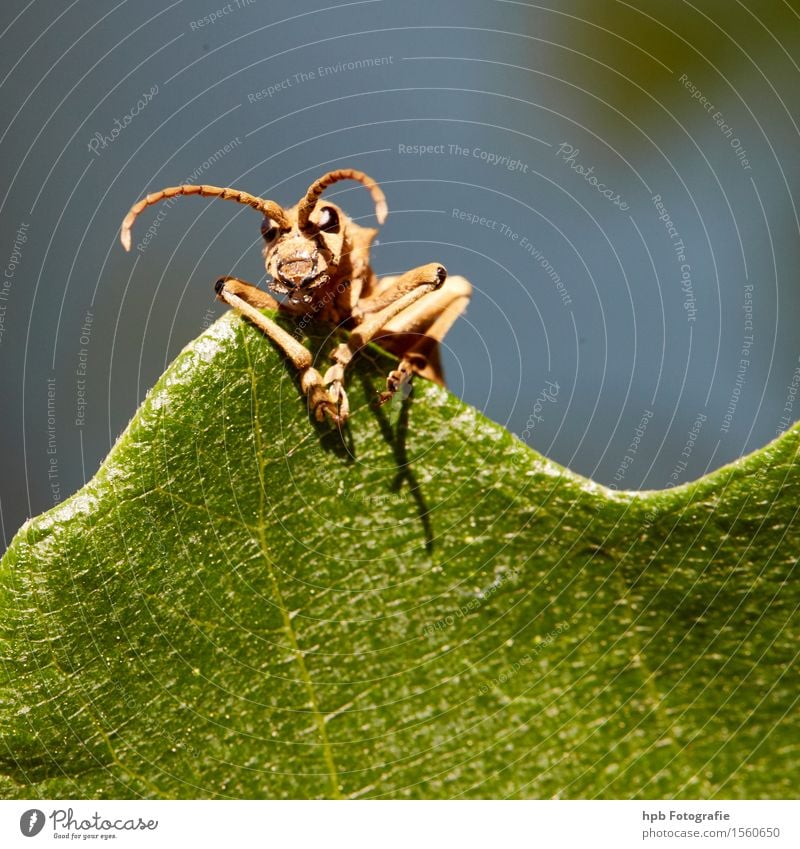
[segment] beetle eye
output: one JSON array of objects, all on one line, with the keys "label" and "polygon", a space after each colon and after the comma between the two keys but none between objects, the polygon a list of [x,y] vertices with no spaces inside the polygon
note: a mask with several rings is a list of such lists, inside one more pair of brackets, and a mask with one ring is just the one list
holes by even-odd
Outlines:
[{"label": "beetle eye", "polygon": [[264,218],[261,225],[261,232],[262,236],[267,243],[273,242],[278,237],[278,228],[270,218]]},{"label": "beetle eye", "polygon": [[326,206],[321,209],[318,226],[320,231],[324,232],[333,233],[338,232],[339,228],[339,216],[336,210],[330,206]]}]

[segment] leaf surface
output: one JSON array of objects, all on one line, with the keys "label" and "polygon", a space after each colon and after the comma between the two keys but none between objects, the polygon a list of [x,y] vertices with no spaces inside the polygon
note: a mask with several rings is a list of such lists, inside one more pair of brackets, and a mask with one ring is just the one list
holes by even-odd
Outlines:
[{"label": "leaf surface", "polygon": [[[556,465],[437,386],[418,380],[411,398],[379,408],[374,403],[392,361],[372,347],[351,364],[348,389],[354,414],[344,435],[311,422],[291,368],[258,330],[230,312],[184,350],[155,386],[93,480],[74,497],[22,527],[0,565],[0,794],[9,797],[640,797],[793,797],[800,777],[797,656],[799,430],[692,484],[657,493],[613,492]],[[324,333],[309,342],[327,352]]]}]

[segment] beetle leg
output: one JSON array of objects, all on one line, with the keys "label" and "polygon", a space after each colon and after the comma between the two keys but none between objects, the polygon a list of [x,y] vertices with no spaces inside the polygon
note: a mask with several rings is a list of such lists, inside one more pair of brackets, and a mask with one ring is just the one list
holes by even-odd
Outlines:
[{"label": "beetle leg", "polygon": [[330,396],[320,374],[312,365],[313,360],[310,351],[294,337],[269,318],[259,311],[259,307],[278,303],[255,287],[233,278],[220,278],[214,286],[218,298],[242,313],[277,345],[291,361],[300,373],[300,385],[308,400],[311,411],[318,421],[322,421],[326,415],[337,425],[343,424],[347,417],[346,407],[342,416],[342,406]]},{"label": "beetle leg", "polygon": [[387,389],[380,395],[380,404],[387,403],[401,386],[409,383],[414,374],[420,374],[440,382],[444,382],[438,355],[438,346],[456,320],[466,310],[473,288],[465,278],[457,276],[448,278],[442,288],[428,295],[390,320],[380,331],[379,337],[396,335],[417,337],[402,354],[398,366],[387,376]]},{"label": "beetle leg", "polygon": [[236,295],[252,306],[261,309],[270,309],[277,310],[281,308],[282,304],[261,289],[236,277],[226,276],[218,279],[214,285],[218,300],[226,301],[220,293],[224,287],[224,293]]},{"label": "beetle leg", "polygon": [[337,346],[332,355],[335,364],[325,373],[324,381],[332,397],[344,394],[344,371],[356,352],[371,341],[387,323],[430,293],[442,287],[446,278],[446,271],[440,264],[433,263],[410,270],[397,278],[388,289],[369,299],[364,299],[359,302],[359,314],[364,316],[351,333],[348,341]]}]

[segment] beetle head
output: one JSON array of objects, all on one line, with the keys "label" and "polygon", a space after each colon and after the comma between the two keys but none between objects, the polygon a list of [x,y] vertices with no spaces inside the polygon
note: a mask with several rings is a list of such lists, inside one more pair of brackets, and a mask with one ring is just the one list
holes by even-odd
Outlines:
[{"label": "beetle head", "polygon": [[340,208],[330,203],[319,203],[307,219],[303,228],[299,226],[297,208],[287,211],[290,227],[283,227],[268,215],[263,219],[261,230],[263,239],[266,271],[273,278],[269,288],[278,293],[288,295],[291,301],[308,303],[313,297],[314,290],[336,278],[341,265],[341,261],[347,250],[346,231],[350,221]]},{"label": "beetle head", "polygon": [[305,195],[294,208],[285,213],[290,222],[287,227],[267,213],[262,224],[262,235],[265,241],[264,255],[267,273],[272,276],[271,287],[275,292],[288,295],[291,301],[307,303],[313,299],[315,290],[335,279],[348,263],[355,231],[362,229],[350,220],[337,205],[319,200],[324,190],[338,181],[351,179],[360,182],[370,190],[375,203],[377,220],[382,224],[387,214],[386,202],[382,191],[374,180],[362,172],[349,169],[340,169],[326,174],[312,183]]}]

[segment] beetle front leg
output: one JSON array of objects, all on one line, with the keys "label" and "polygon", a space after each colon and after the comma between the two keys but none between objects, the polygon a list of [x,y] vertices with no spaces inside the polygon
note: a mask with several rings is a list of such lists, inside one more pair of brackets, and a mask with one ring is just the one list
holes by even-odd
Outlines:
[{"label": "beetle front leg", "polygon": [[398,277],[388,290],[372,299],[365,299],[359,303],[359,314],[364,317],[351,333],[348,341],[337,346],[332,355],[334,363],[327,371],[323,379],[330,396],[340,404],[348,404],[344,388],[344,372],[356,352],[367,344],[393,319],[428,294],[442,287],[448,274],[442,265],[433,263],[410,270]]},{"label": "beetle front leg", "polygon": [[259,309],[270,309],[277,310],[281,308],[281,304],[267,293],[254,285],[232,276],[226,276],[218,279],[215,284],[215,291],[219,300],[226,301],[221,293],[222,289],[228,295],[236,295],[252,306]]},{"label": "beetle front leg", "polygon": [[317,420],[322,421],[326,415],[336,424],[341,426],[347,418],[347,409],[332,399],[319,372],[312,365],[313,359],[310,351],[295,338],[273,321],[261,313],[254,303],[260,306],[269,307],[271,302],[278,306],[277,302],[257,288],[235,278],[220,278],[214,286],[218,298],[242,313],[274,342],[291,361],[300,373],[300,383],[303,393],[307,396],[310,409]]},{"label": "beetle front leg", "polygon": [[328,369],[322,379],[322,381],[331,400],[337,407],[339,414],[345,421],[349,414],[349,402],[344,387],[344,366],[341,362],[337,362]]},{"label": "beetle front leg", "polygon": [[416,336],[416,340],[402,351],[398,365],[387,377],[387,387],[380,397],[381,405],[390,400],[402,385],[407,385],[415,374],[420,374],[444,385],[439,355],[439,345],[455,321],[466,309],[472,293],[472,286],[463,276],[448,277],[441,289],[428,295],[390,320],[381,330],[381,336]]}]

